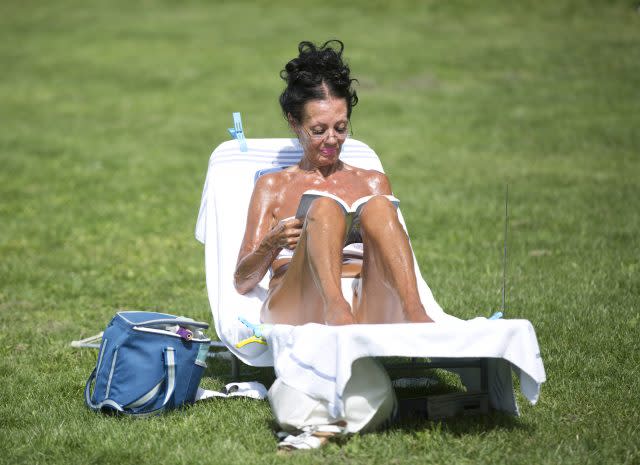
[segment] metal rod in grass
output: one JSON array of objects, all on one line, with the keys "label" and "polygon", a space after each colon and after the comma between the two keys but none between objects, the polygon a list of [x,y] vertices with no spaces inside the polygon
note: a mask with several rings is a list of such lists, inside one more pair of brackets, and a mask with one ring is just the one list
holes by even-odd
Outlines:
[{"label": "metal rod in grass", "polygon": [[507,271],[508,249],[508,193],[509,191],[507,182],[505,189],[505,211],[504,232],[503,239],[504,243],[503,248],[503,263],[502,286],[502,300],[501,311],[494,313],[489,319],[495,320],[500,318],[503,316],[506,309],[506,277]]},{"label": "metal rod in grass", "polygon": [[508,233],[508,182],[505,189],[505,211],[504,234],[504,241],[503,264],[503,275],[502,298],[502,312],[504,313],[506,306],[506,283],[507,263],[508,253],[507,255]]}]

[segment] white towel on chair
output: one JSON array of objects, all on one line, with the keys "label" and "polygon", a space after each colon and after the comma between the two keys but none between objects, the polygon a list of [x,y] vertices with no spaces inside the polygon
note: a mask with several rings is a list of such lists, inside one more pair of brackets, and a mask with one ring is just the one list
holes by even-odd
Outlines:
[{"label": "white towel on chair", "polygon": [[[300,326],[275,325],[267,336],[273,355],[276,375],[289,385],[328,403],[332,414],[338,416],[343,413],[342,393],[351,376],[351,367],[354,361],[363,357],[399,356],[461,359],[483,357],[492,359],[489,365],[489,400],[493,408],[514,414],[518,413],[510,375],[512,366],[519,372],[522,392],[531,403],[537,402],[541,383],[546,380],[535,333],[527,320],[488,320],[484,318],[478,318],[473,320],[431,324],[397,324],[330,326],[311,324]],[[477,369],[461,369],[462,381],[471,389],[478,389],[480,377]]]}]

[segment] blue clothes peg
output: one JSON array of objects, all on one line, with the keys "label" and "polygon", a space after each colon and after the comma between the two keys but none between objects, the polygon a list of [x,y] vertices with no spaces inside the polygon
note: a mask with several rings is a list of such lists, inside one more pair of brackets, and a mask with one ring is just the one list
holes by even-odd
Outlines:
[{"label": "blue clothes peg", "polygon": [[241,322],[248,328],[253,331],[253,335],[259,338],[263,336],[262,332],[263,326],[262,324],[253,324],[251,323],[243,317],[239,315],[238,320]]},{"label": "blue clothes peg", "polygon": [[252,336],[241,341],[236,344],[236,348],[241,348],[251,343],[255,343],[263,345],[267,345],[266,340],[263,335],[264,324],[253,324],[241,316],[237,319],[253,332]]},{"label": "blue clothes peg", "polygon": [[234,112],[233,115],[234,124],[234,128],[229,128],[228,130],[231,136],[239,141],[240,147],[241,152],[247,152],[248,150],[246,139],[244,134],[240,112]]}]

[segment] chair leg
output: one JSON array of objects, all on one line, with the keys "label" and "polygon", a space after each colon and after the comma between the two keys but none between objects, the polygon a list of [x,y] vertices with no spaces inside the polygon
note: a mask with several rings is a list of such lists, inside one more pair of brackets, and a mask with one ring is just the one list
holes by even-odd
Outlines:
[{"label": "chair leg", "polygon": [[231,368],[231,377],[233,381],[238,380],[240,376],[240,362],[238,358],[233,354],[231,354],[231,360],[230,358]]},{"label": "chair leg", "polygon": [[484,393],[488,394],[488,359],[486,358],[482,358],[480,364],[480,370],[481,386],[481,392]]}]

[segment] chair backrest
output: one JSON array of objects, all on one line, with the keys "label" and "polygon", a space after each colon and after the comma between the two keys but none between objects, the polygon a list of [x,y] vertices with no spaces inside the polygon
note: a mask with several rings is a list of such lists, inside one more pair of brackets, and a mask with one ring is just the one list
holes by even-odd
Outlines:
[{"label": "chair backrest", "polygon": [[[246,139],[247,151],[241,151],[238,141],[233,140],[222,143],[211,154],[196,229],[196,238],[205,244],[205,257],[207,288],[216,331],[221,341],[244,362],[256,366],[268,366],[273,364],[270,352],[254,351],[250,348],[241,350],[234,347],[236,343],[250,336],[250,331],[238,321],[238,317],[243,317],[254,324],[260,322],[260,309],[268,288],[268,276],[255,288],[245,295],[238,294],[233,285],[233,275],[245,227],[248,208],[257,172],[296,164],[304,153],[297,139]],[[383,171],[379,158],[372,149],[360,141],[349,139],[343,145],[340,158],[346,163],[363,168]],[[420,294],[429,314],[435,319],[447,317],[434,299],[430,290],[422,278],[416,262]],[[405,224],[400,212],[400,220]]]}]

